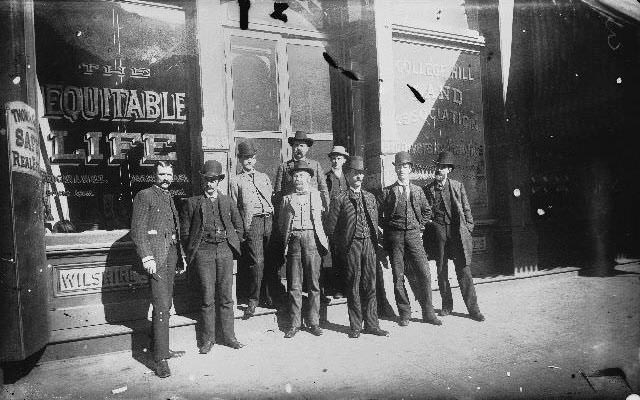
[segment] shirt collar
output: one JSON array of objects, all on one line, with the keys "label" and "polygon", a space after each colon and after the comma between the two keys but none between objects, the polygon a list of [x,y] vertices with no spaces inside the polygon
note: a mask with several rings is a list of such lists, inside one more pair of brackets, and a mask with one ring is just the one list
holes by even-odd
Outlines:
[{"label": "shirt collar", "polygon": [[205,192],[204,194],[205,196],[206,197],[213,200],[217,199],[218,195],[218,194],[217,190],[213,195],[210,195]]},{"label": "shirt collar", "polygon": [[410,184],[410,182],[408,182],[405,184],[404,184],[398,180],[397,182],[398,186],[404,186],[405,188],[409,188]]}]

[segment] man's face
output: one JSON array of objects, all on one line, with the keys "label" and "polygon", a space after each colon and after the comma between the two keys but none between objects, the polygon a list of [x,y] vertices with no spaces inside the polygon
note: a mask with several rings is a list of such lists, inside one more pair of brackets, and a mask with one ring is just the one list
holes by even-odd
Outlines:
[{"label": "man's face", "polygon": [[218,187],[219,183],[219,178],[217,177],[203,177],[203,182],[204,190],[207,195],[212,196],[216,191]]},{"label": "man's face", "polygon": [[333,169],[342,169],[343,166],[346,161],[346,157],[342,155],[335,155],[335,154],[330,157],[331,163]]},{"label": "man's face", "polygon": [[403,163],[401,164],[395,165],[395,169],[398,179],[402,181],[407,181],[409,180],[409,176],[411,172],[412,166],[410,163]]},{"label": "man's face", "polygon": [[365,176],[363,171],[349,169],[347,176],[349,184],[352,188],[357,190],[361,188],[364,177]]},{"label": "man's face", "polygon": [[305,158],[309,148],[308,144],[306,142],[298,141],[294,141],[292,145],[293,155],[294,159],[299,160]]},{"label": "man's face", "polygon": [[243,170],[248,171],[248,172],[253,170],[256,162],[256,160],[255,156],[251,156],[253,157],[244,157],[240,158],[241,163]]},{"label": "man's face", "polygon": [[301,171],[303,170],[294,172],[292,177],[296,192],[304,192],[308,190],[310,180],[311,176],[307,171]]},{"label": "man's face", "polygon": [[443,181],[448,177],[448,175],[452,170],[453,169],[449,166],[445,165],[437,165],[436,168],[435,172],[435,176],[437,180],[442,182]]},{"label": "man's face", "polygon": [[158,164],[156,172],[156,185],[163,189],[167,190],[171,184],[173,180],[173,168],[169,166],[165,167]]}]

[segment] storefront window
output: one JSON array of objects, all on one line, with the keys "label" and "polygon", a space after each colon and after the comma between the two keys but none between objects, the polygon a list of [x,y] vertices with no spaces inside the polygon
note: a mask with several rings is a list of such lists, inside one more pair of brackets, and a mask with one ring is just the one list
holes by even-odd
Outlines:
[{"label": "storefront window", "polygon": [[231,56],[233,108],[233,113],[236,130],[245,131],[280,131],[280,123],[278,111],[278,97],[276,59],[276,41],[233,36],[231,36]]},{"label": "storefront window", "polygon": [[322,55],[324,47],[310,45],[288,44],[287,49],[290,94],[291,122],[293,131],[302,130],[312,133],[327,133],[332,131],[330,80],[328,66]]},{"label": "storefront window", "polygon": [[189,47],[185,27],[185,13],[181,8],[159,4],[104,1],[85,2],[69,1],[36,1],[35,8],[37,74],[41,92],[39,102],[41,133],[44,145],[42,149],[45,173],[47,218],[52,227],[59,221],[69,221],[76,231],[129,229],[132,200],[136,193],[152,184],[154,177],[153,163],[159,160],[168,160],[174,164],[175,182],[171,189],[176,197],[190,195],[188,109]]}]

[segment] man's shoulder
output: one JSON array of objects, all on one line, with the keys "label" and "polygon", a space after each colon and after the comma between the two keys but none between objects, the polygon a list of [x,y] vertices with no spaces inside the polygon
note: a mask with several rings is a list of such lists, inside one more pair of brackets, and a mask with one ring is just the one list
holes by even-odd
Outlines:
[{"label": "man's shoulder", "polygon": [[153,186],[141,190],[134,196],[138,199],[147,201],[154,197],[155,197],[155,192]]}]

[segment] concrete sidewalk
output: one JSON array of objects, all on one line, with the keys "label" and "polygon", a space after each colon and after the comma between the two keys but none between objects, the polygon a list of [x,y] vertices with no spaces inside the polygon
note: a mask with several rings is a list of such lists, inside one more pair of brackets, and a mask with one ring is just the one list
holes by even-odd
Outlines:
[{"label": "concrete sidewalk", "polygon": [[[131,351],[43,363],[18,382],[4,386],[0,399],[160,399],[297,398],[347,399],[358,398],[602,398],[624,399],[628,394],[640,391],[640,266],[633,264],[618,267],[616,275],[604,278],[580,277],[575,272],[476,285],[480,304],[487,321],[479,323],[467,318],[459,291],[454,292],[455,315],[444,318],[440,328],[419,322],[420,310],[414,307],[414,322],[402,329],[393,321],[381,320],[381,327],[392,332],[390,337],[363,336],[349,340],[346,304],[329,307],[325,334],[320,338],[301,331],[294,339],[284,339],[273,314],[236,322],[237,337],[248,346],[238,351],[218,345],[207,355],[198,355],[193,326],[172,329],[172,348],[186,350],[186,357],[169,361],[174,376],[160,380],[143,364],[149,361],[145,354],[132,357]],[[434,303],[439,306],[439,294],[434,291]],[[608,376],[589,377],[599,371]]]}]

